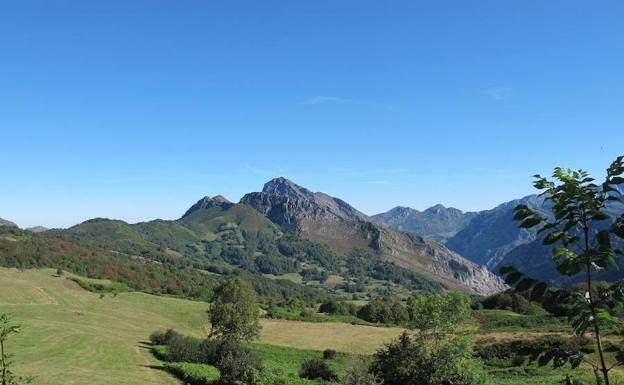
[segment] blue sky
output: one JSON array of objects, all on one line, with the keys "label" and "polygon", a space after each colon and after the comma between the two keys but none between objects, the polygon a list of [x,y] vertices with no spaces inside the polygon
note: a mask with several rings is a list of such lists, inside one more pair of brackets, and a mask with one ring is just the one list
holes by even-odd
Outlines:
[{"label": "blue sky", "polygon": [[370,215],[403,204],[420,210],[437,203],[477,211],[532,192],[530,174],[549,172],[555,165],[582,167],[600,175],[611,160],[624,151],[624,3],[619,0],[598,2],[574,1],[352,1],[330,0],[298,1],[9,1],[0,4],[0,164],[3,175],[0,191],[0,216],[22,225],[68,226],[99,215],[133,222],[158,218],[177,218],[201,196],[222,194],[235,201],[248,191],[258,191],[269,178],[283,175],[308,188],[343,198]]}]

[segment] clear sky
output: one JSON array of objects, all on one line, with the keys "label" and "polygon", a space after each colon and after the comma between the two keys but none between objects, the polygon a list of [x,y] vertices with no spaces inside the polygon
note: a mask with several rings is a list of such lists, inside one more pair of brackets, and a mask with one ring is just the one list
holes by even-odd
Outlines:
[{"label": "clear sky", "polygon": [[283,175],[308,188],[341,197],[369,215],[401,205],[422,209],[437,203],[466,210],[485,209],[532,192],[530,174],[549,172],[556,165],[585,168],[600,175],[614,157],[624,152],[624,3],[620,0],[593,2],[569,0],[392,1],[366,0],[200,1],[112,0],[102,1],[6,0],[0,6],[0,216],[25,226],[65,227],[99,215],[133,222],[158,218],[175,219],[202,196],[221,194],[236,202],[246,192],[259,190],[270,178]]}]

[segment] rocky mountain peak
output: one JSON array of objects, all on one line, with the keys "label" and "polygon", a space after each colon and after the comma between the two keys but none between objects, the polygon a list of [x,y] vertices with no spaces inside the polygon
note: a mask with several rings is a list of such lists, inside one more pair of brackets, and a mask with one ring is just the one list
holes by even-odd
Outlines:
[{"label": "rocky mountain peak", "polygon": [[266,183],[261,192],[254,192],[245,195],[239,202],[252,206],[275,223],[289,227],[298,227],[303,219],[326,220],[333,220],[367,218],[365,214],[360,212],[345,202],[341,200],[319,192],[312,192],[283,177],[278,177]]},{"label": "rocky mountain peak", "polygon": [[283,177],[278,177],[267,182],[264,186],[262,192],[268,194],[292,197],[301,198],[312,198],[314,194],[308,190]]},{"label": "rocky mountain peak", "polygon": [[230,201],[222,195],[217,195],[213,197],[212,196],[212,201],[220,203],[233,203]]},{"label": "rocky mountain peak", "polygon": [[215,206],[220,206],[225,209],[226,209],[234,205],[234,204],[221,195],[218,195],[213,197],[207,196],[201,199],[187,210],[185,214],[181,217],[183,218],[197,211],[203,209],[208,209]]}]

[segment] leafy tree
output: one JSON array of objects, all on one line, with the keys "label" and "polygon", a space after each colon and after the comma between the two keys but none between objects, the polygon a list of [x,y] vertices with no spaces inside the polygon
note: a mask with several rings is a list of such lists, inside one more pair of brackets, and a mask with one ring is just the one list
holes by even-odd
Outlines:
[{"label": "leafy tree", "polygon": [[344,385],[381,385],[382,381],[377,374],[371,372],[367,361],[361,357],[354,357],[352,362],[343,381]]},{"label": "leafy tree", "polygon": [[248,283],[238,278],[233,278],[226,281],[219,286],[214,290],[213,302],[211,304],[209,312],[209,316],[212,327],[210,337],[214,337],[236,341],[250,341],[258,337],[260,330],[258,309],[259,310],[256,294],[252,286]]},{"label": "leafy tree", "polygon": [[458,336],[451,339],[442,339],[435,341],[428,341],[418,336],[414,338],[405,332],[397,339],[376,353],[371,369],[382,380],[384,385],[402,385],[407,384],[430,385],[483,385],[489,383],[487,376],[478,362],[472,357],[473,343],[467,336]]},{"label": "leafy tree", "polygon": [[258,355],[253,352],[248,348],[237,341],[231,340],[216,341],[216,345],[210,362],[217,367],[221,374],[220,383],[224,385],[235,384],[254,384],[257,375],[262,369],[262,362]]},{"label": "leafy tree", "polygon": [[392,323],[393,319],[392,311],[390,307],[386,301],[380,299],[376,299],[371,301],[358,310],[357,315],[358,317],[365,320],[369,322],[380,323]]},{"label": "leafy tree", "polygon": [[409,326],[417,330],[415,338],[406,333],[376,353],[370,370],[379,376],[385,385],[417,384],[422,385],[480,385],[488,383],[488,379],[481,365],[473,357],[474,341],[466,334],[461,332],[459,326],[468,319],[470,312],[470,301],[468,297],[457,293],[445,293],[433,295],[416,295],[408,301]]},{"label": "leafy tree", "polygon": [[6,352],[6,342],[10,336],[10,335],[19,333],[20,329],[20,325],[15,324],[11,322],[10,317],[6,314],[0,314],[0,355],[1,385],[17,385],[26,384],[32,382],[33,378],[30,377],[24,378],[17,376],[10,370],[11,360],[10,362],[11,355]]},{"label": "leafy tree", "polygon": [[[609,372],[612,367],[607,367],[601,336],[601,327],[607,323],[614,322],[614,317],[607,303],[615,298],[624,299],[621,288],[603,291],[601,295],[597,296],[593,286],[595,282],[594,273],[617,267],[616,257],[623,253],[612,245],[613,235],[624,239],[624,214],[618,218],[611,218],[607,209],[610,202],[622,203],[622,193],[618,185],[624,184],[624,157],[620,156],[608,167],[605,182],[598,186],[588,172],[581,170],[574,171],[557,167],[553,172],[554,181],[536,174],[533,185],[552,203],[551,208],[554,219],[545,218],[525,205],[517,205],[514,219],[521,221],[522,228],[531,228],[541,225],[540,233],[545,233],[543,245],[557,245],[552,251],[552,259],[559,273],[565,276],[584,275],[586,286],[584,291],[577,294],[570,318],[576,334],[581,337],[588,329],[593,329],[594,336],[600,363],[596,364],[586,361],[592,365],[597,376],[600,371],[605,385],[609,385]],[[525,290],[529,288],[538,296],[547,291],[547,285],[528,278],[522,278],[522,274],[511,269],[504,269],[508,283],[517,285],[517,290]],[[581,353],[568,357],[573,366],[579,365],[583,358]]]},{"label": "leafy tree", "polygon": [[421,338],[438,338],[445,334],[452,331],[459,325],[467,320],[470,315],[470,298],[460,293],[439,293],[441,294],[421,295],[415,295],[408,300],[408,306],[409,320],[410,327],[419,330]]}]

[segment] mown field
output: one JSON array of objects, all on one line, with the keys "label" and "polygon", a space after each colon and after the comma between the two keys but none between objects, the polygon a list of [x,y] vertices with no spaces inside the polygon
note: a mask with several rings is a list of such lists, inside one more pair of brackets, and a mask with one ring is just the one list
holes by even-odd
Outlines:
[{"label": "mown field", "polygon": [[[75,282],[64,277],[56,277],[53,269],[23,270],[0,268],[0,312],[10,313],[15,321],[22,324],[22,333],[9,341],[8,348],[14,355],[15,369],[19,374],[37,376],[35,383],[41,385],[179,384],[178,380],[158,367],[162,364],[152,356],[146,342],[151,332],[158,329],[174,328],[181,333],[201,337],[208,329],[205,303],[132,292],[102,295],[84,290]],[[304,322],[262,319],[262,338],[255,345],[269,369],[283,367],[296,374],[296,363],[309,356],[320,355],[321,350],[329,348],[345,353],[370,354],[403,331],[399,328],[365,326],[339,322]],[[527,365],[519,368],[489,368],[499,384],[559,384],[565,372]],[[544,330],[506,330],[501,326],[477,335],[481,343],[518,338],[534,338],[544,334]],[[307,350],[271,348],[280,346]],[[343,366],[348,362],[348,355],[343,355]],[[556,327],[543,329],[554,331]]]}]

